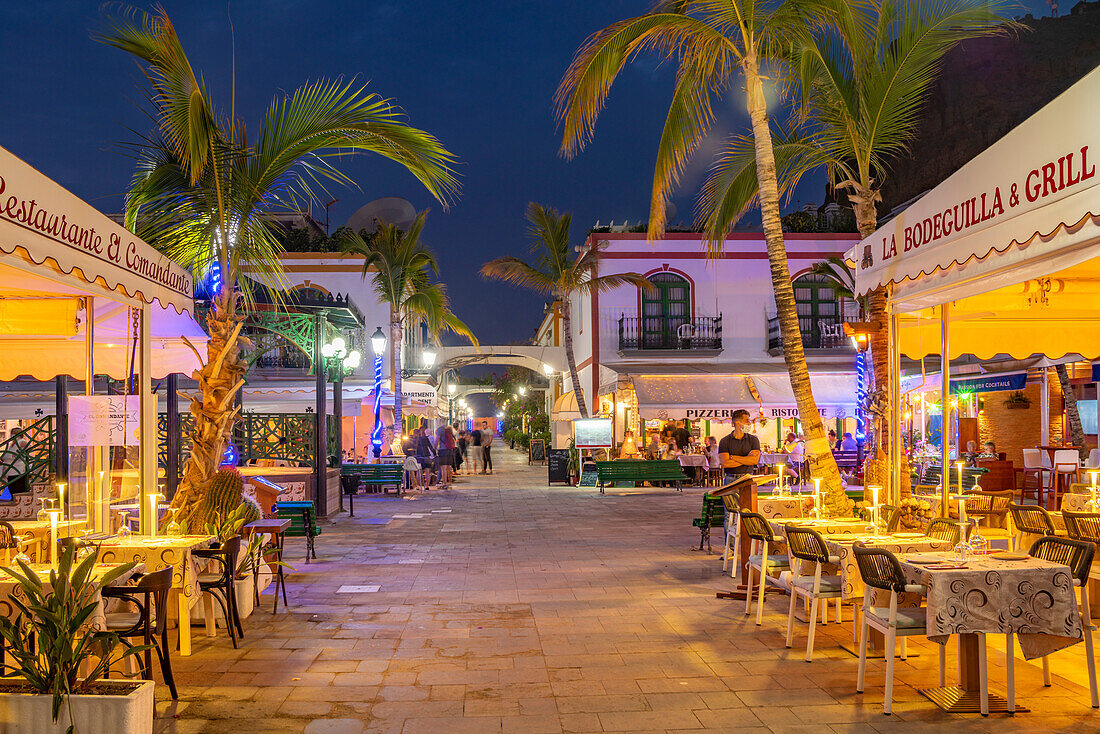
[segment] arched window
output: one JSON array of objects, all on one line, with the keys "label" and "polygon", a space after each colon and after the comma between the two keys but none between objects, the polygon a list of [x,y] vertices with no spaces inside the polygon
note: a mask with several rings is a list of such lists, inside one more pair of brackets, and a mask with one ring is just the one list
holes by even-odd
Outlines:
[{"label": "arched window", "polygon": [[793,284],[800,330],[804,345],[809,348],[818,348],[824,346],[821,326],[832,327],[839,323],[841,318],[840,300],[834,283],[825,276],[813,274],[807,274],[796,279]]},{"label": "arched window", "polygon": [[641,295],[642,313],[642,348],[651,349],[677,348],[678,327],[691,320],[691,300],[690,283],[682,276],[668,272],[660,272],[647,278],[656,287],[650,292],[643,291]]}]

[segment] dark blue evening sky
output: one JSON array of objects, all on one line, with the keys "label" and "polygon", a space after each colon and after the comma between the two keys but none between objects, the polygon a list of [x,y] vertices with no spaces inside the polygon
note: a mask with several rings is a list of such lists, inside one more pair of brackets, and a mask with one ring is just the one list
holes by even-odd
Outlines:
[{"label": "dark blue evening sky", "polygon": [[[321,77],[359,75],[379,94],[392,98],[407,112],[410,123],[436,134],[461,159],[462,198],[445,213],[408,173],[381,159],[360,158],[345,167],[361,190],[334,190],[333,228],[371,198],[396,195],[433,210],[423,239],[437,251],[456,312],[488,343],[523,342],[531,336],[541,316],[541,298],[480,279],[476,269],[489,258],[526,252],[524,209],[531,200],[574,212],[574,238],[579,244],[593,223],[646,218],[654,152],[671,90],[672,70],[644,58],[623,73],[598,124],[595,141],[578,158],[567,162],[556,154],[560,139],[551,97],[575,49],[594,29],[645,10],[649,0],[600,0],[584,2],[514,1],[326,2],[322,0],[286,0],[279,2],[236,2],[231,6],[236,35],[238,115],[256,126],[272,95]],[[5,80],[0,117],[0,144],[104,211],[118,211],[133,165],[120,144],[151,128],[142,108],[139,71],[125,54],[92,41],[91,32],[102,27],[98,2],[32,1],[0,3],[0,77]],[[217,100],[228,101],[231,42],[226,3],[164,1],[191,58]],[[685,219],[707,162],[703,155],[690,171],[677,204]],[[736,129],[743,121],[734,96],[721,114],[720,130]],[[816,185],[797,204],[817,199]]]}]

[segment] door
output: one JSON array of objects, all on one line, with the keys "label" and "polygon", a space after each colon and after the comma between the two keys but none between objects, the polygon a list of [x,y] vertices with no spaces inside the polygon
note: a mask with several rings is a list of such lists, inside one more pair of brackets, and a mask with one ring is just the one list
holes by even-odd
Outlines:
[{"label": "door", "polygon": [[680,326],[690,321],[690,285],[686,279],[676,274],[664,272],[653,275],[649,279],[656,288],[651,292],[642,292],[642,324],[640,345],[641,349],[672,349],[678,346],[677,334]]}]

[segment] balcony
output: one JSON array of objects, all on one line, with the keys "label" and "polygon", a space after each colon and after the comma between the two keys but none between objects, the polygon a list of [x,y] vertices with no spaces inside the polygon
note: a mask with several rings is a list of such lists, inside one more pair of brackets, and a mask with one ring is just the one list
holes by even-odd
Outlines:
[{"label": "balcony", "polygon": [[670,351],[700,355],[712,355],[722,351],[722,315],[687,318],[649,317],[627,316],[623,314],[618,321],[618,348],[620,353]]},{"label": "balcony", "polygon": [[[807,350],[815,350],[819,352],[850,353],[854,352],[850,339],[843,333],[843,321],[837,317],[832,318],[800,319],[803,347]],[[768,329],[768,351],[773,357],[782,354],[782,342],[778,317],[769,317],[767,321]]]}]

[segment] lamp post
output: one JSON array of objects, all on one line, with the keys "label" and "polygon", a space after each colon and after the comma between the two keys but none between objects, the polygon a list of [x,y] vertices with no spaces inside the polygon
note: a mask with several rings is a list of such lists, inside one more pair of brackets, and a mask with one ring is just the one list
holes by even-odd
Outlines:
[{"label": "lamp post", "polygon": [[453,423],[454,417],[454,405],[456,386],[453,382],[447,385],[448,394],[449,410],[448,409],[449,423]]},{"label": "lamp post", "polygon": [[376,461],[380,460],[383,433],[380,414],[381,408],[381,400],[383,357],[386,347],[386,336],[379,325],[371,337],[372,348],[375,355],[374,366],[374,373],[375,377],[374,384],[374,425],[371,436],[371,442],[374,448],[374,456]]},{"label": "lamp post", "polygon": [[333,383],[333,414],[336,433],[335,438],[335,450],[337,462],[342,464],[342,384],[345,376],[359,367],[361,360],[361,356],[358,350],[348,350],[346,342],[343,338],[338,336],[328,343],[322,345],[321,352],[325,360],[325,368],[329,378]]}]

